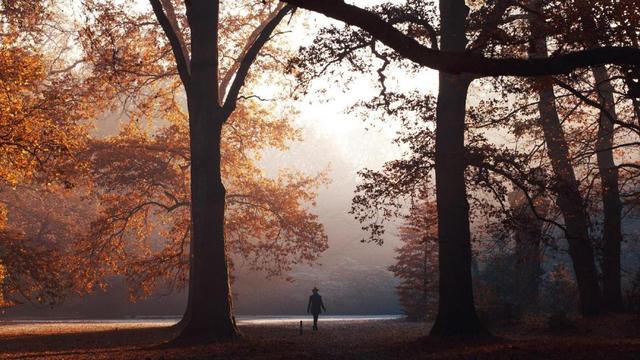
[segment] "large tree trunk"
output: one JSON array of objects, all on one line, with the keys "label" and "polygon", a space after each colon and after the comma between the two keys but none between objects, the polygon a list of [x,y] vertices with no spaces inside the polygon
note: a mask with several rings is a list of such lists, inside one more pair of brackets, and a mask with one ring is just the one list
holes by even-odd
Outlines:
[{"label": "large tree trunk", "polygon": [[486,331],[477,316],[474,305],[471,271],[472,256],[469,223],[469,209],[465,185],[465,170],[466,166],[464,142],[466,97],[469,81],[453,75],[441,73],[437,109],[436,148],[436,192],[438,216],[439,263],[439,305],[436,320],[431,330],[431,335],[442,336],[464,336],[485,334]]},{"label": "large tree trunk", "polygon": [[598,136],[596,146],[597,160],[600,176],[604,216],[603,223],[603,256],[601,264],[603,279],[603,301],[607,310],[616,311],[621,311],[623,306],[621,287],[621,277],[622,205],[619,190],[619,173],[613,158],[614,126],[613,120],[617,119],[612,85],[605,67],[599,66],[592,69],[599,96],[599,102],[602,107],[599,118]]},{"label": "large tree trunk", "polygon": [[202,117],[197,116],[199,124],[191,129],[191,175],[193,236],[191,242],[191,257],[188,302],[179,339],[201,342],[207,342],[235,337],[237,333],[232,317],[232,306],[224,238],[224,223],[225,189],[221,180],[220,167],[220,136],[222,124],[219,119],[213,118],[217,113],[209,108]]},{"label": "large tree trunk", "polygon": [[[466,166],[464,136],[465,130],[466,100],[470,79],[463,75],[453,75],[440,73],[437,107],[436,148],[436,191],[438,218],[439,262],[439,302],[437,318],[431,330],[431,335],[442,336],[473,336],[487,333],[476,314],[474,303],[471,272],[472,255],[469,222],[469,208],[465,185],[465,172]],[[463,0],[440,0],[440,9],[442,25],[441,50],[446,51],[464,51],[466,46],[465,26],[468,9]]]},{"label": "large tree trunk", "polygon": [[181,332],[177,340],[189,342],[208,342],[232,338],[238,333],[232,319],[232,304],[228,276],[227,258],[225,250],[224,229],[225,189],[223,185],[220,171],[221,157],[220,147],[222,126],[224,122],[223,112],[218,102],[218,72],[217,35],[218,1],[192,0],[188,9],[188,15],[192,38],[191,82],[187,91],[190,127],[192,226],[188,304],[184,317],[180,324]]}]

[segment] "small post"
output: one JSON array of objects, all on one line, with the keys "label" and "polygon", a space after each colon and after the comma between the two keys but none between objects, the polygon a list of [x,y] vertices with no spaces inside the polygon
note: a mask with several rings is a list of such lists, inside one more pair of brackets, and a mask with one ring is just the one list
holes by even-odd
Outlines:
[{"label": "small post", "polygon": [[303,335],[303,326],[302,322],[303,324],[302,319],[299,324],[299,335]]}]

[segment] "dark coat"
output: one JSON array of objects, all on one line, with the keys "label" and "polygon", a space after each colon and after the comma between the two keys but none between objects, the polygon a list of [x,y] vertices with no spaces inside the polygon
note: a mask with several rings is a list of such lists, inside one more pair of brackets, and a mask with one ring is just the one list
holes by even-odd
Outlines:
[{"label": "dark coat", "polygon": [[322,297],[319,294],[315,293],[309,297],[309,301],[307,310],[308,314],[310,312],[313,314],[319,314],[323,311],[326,312],[326,309],[322,301]]}]

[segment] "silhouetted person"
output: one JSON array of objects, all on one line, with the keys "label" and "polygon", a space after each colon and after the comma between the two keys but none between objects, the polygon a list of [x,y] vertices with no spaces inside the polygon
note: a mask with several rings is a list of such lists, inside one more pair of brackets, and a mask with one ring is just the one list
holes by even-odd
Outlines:
[{"label": "silhouetted person", "polygon": [[322,297],[318,293],[319,290],[315,287],[312,290],[313,294],[309,297],[309,301],[307,311],[307,313],[312,313],[314,322],[313,327],[314,332],[318,329],[317,325],[318,317],[321,312],[326,312],[326,309],[322,301]]}]

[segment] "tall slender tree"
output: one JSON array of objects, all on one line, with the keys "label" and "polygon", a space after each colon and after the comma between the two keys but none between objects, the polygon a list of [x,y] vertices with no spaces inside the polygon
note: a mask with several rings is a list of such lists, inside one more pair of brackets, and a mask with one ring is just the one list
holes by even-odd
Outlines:
[{"label": "tall slender tree", "polygon": [[[439,292],[438,315],[431,331],[432,335],[444,335],[479,334],[485,331],[475,311],[471,273],[472,258],[469,219],[469,209],[464,175],[467,165],[465,157],[465,125],[467,92],[473,78],[463,75],[454,75],[441,72],[439,76],[438,98],[436,108],[436,142],[435,146],[436,202],[438,211],[439,267]],[[440,47],[442,51],[463,53],[466,49],[467,45],[466,23],[469,9],[463,0],[440,1],[441,38]]]},{"label": "tall slender tree", "polygon": [[622,311],[623,304],[622,297],[621,274],[622,215],[622,204],[619,185],[619,171],[614,159],[613,151],[614,147],[615,122],[619,121],[615,106],[614,91],[607,71],[604,65],[592,68],[598,99],[601,108],[599,112],[597,138],[595,149],[601,185],[601,193],[603,208],[603,225],[602,234],[603,252],[601,265],[602,271],[603,303],[607,310]]},{"label": "tall slender tree", "polygon": [[[539,116],[539,125],[542,129],[548,153],[556,180],[554,191],[557,195],[557,202],[563,216],[566,227],[566,237],[569,244],[569,253],[572,259],[580,296],[582,314],[595,314],[601,311],[601,296],[592,242],[589,236],[589,229],[590,223],[585,201],[581,193],[574,169],[570,161],[569,147],[567,143],[555,103],[555,96],[552,78],[542,78],[537,81],[538,95],[540,100],[538,104]],[[532,38],[531,57],[548,57],[547,37],[538,34],[545,34],[549,31],[544,24],[544,10],[542,1],[536,0],[530,4],[533,10],[529,13]]]}]

